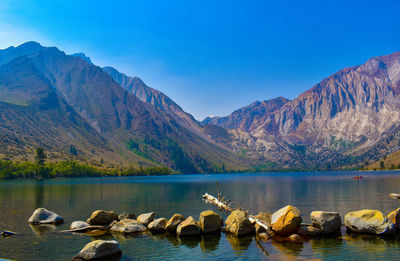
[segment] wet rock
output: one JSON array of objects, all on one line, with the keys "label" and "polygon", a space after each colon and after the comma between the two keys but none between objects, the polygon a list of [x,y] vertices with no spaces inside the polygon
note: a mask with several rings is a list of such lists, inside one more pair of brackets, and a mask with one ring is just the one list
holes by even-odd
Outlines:
[{"label": "wet rock", "polygon": [[131,213],[132,214],[129,214],[125,212],[123,213],[122,213],[118,216],[118,220],[129,219],[136,219],[136,215]]},{"label": "wet rock", "polygon": [[186,219],[183,215],[179,214],[174,214],[167,223],[165,228],[166,230],[167,231],[171,233],[176,233],[176,228],[177,230],[178,225]]},{"label": "wet rock", "polygon": [[90,225],[86,222],[82,221],[75,221],[71,223],[70,228],[72,230],[82,228],[89,226]]},{"label": "wet rock", "polygon": [[64,221],[64,219],[59,215],[55,213],[44,208],[39,208],[35,210],[30,218],[29,217],[28,223],[37,225],[40,224],[62,224]]},{"label": "wet rock", "polygon": [[296,234],[294,234],[290,235],[290,236],[286,238],[286,242],[297,243],[303,243],[304,241],[304,237],[303,239],[300,235]]},{"label": "wet rock", "polygon": [[313,226],[309,225],[301,225],[299,229],[297,230],[296,234],[297,234],[305,238],[312,238],[317,236],[321,234],[321,231],[317,228]]},{"label": "wet rock", "polygon": [[112,211],[96,210],[91,215],[89,219],[87,219],[87,223],[88,223],[91,225],[106,225],[110,224],[113,220],[117,220],[118,219],[118,215]]},{"label": "wet rock", "polygon": [[313,211],[310,215],[310,218],[314,227],[318,228],[323,234],[332,234],[340,232],[341,224],[341,220],[340,216],[338,212]]},{"label": "wet rock", "polygon": [[364,209],[362,210],[350,212],[345,215],[345,224],[348,229],[353,232],[359,233],[380,235],[393,234],[395,230],[394,224],[387,218],[383,214],[383,213],[377,210]]},{"label": "wet rock", "polygon": [[241,210],[234,210],[228,217],[225,222],[226,226],[226,231],[237,236],[245,235],[248,234],[253,233],[254,229],[252,224],[248,218],[246,212]]},{"label": "wet rock", "polygon": [[204,233],[208,233],[219,232],[221,229],[221,218],[218,214],[213,211],[209,210],[201,212],[199,219],[199,221],[201,228]]},{"label": "wet rock", "polygon": [[138,221],[146,226],[147,226],[153,221],[155,216],[155,212],[151,212],[149,213],[145,213],[138,216],[137,221]]},{"label": "wet rock", "polygon": [[177,235],[180,236],[193,236],[200,235],[201,233],[201,228],[199,222],[197,222],[194,218],[190,216],[178,225],[177,230]]},{"label": "wet rock", "polygon": [[114,240],[107,241],[103,240],[97,240],[89,243],[72,259],[75,260],[98,260],[102,259],[105,260],[105,259],[109,260],[113,258],[119,258],[119,257],[122,253],[118,242]]},{"label": "wet rock", "polygon": [[111,232],[116,233],[122,233],[126,234],[139,233],[146,231],[146,227],[141,223],[136,220],[130,219],[123,219],[123,220],[116,222],[113,225],[110,229]]},{"label": "wet rock", "polygon": [[277,211],[272,215],[271,220],[272,229],[276,232],[281,235],[289,235],[295,233],[299,228],[301,224],[302,220],[300,213],[300,212],[296,207],[289,205]]},{"label": "wet rock", "polygon": [[387,217],[395,226],[396,229],[400,229],[400,208],[397,209],[389,213]]},{"label": "wet rock", "polygon": [[[259,220],[261,222],[269,227],[271,227],[271,218],[272,214],[271,213],[261,212],[254,217]],[[255,226],[255,230],[256,234],[265,233],[268,231],[263,227],[256,223]]]},{"label": "wet rock", "polygon": [[148,229],[152,230],[153,231],[164,231],[166,226],[167,220],[166,218],[160,218],[150,222],[149,226],[148,224]]}]

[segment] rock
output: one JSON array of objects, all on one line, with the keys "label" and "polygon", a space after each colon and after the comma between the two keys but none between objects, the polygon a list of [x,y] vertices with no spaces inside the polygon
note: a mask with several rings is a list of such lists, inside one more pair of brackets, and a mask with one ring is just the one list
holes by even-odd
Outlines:
[{"label": "rock", "polygon": [[103,240],[96,240],[87,244],[73,259],[74,260],[93,260],[109,258],[118,257],[122,254],[120,247],[118,242],[114,240],[107,241]]},{"label": "rock", "polygon": [[154,220],[155,214],[154,212],[149,212],[151,213],[145,213],[138,216],[137,221],[138,221],[146,226],[148,226],[150,222],[152,222]]},{"label": "rock", "polygon": [[294,234],[290,235],[290,236],[286,238],[286,242],[297,243],[303,243],[304,241],[304,240],[300,235],[296,234]]},{"label": "rock", "polygon": [[388,195],[390,196],[389,197],[393,199],[400,199],[400,194],[396,193],[392,193]]},{"label": "rock", "polygon": [[257,234],[257,237],[264,241],[268,241],[270,238],[269,234],[265,232],[264,232]]},{"label": "rock", "polygon": [[313,226],[309,225],[301,225],[299,229],[297,230],[296,234],[297,234],[305,238],[312,238],[317,236],[321,234],[321,231],[317,228]]},{"label": "rock", "polygon": [[37,224],[35,225],[42,224],[62,224],[64,221],[64,219],[59,215],[44,208],[39,208],[35,210],[30,218],[29,217],[28,223],[33,224]]},{"label": "rock", "polygon": [[87,221],[90,225],[106,225],[110,224],[113,220],[117,220],[118,219],[118,215],[115,213],[111,211],[97,210],[92,213],[91,216]]},{"label": "rock", "polygon": [[218,214],[213,211],[209,210],[201,212],[199,219],[199,221],[201,228],[204,233],[208,233],[219,232],[221,229],[221,218]]},{"label": "rock", "polygon": [[295,233],[299,228],[301,224],[302,220],[300,213],[300,212],[296,207],[289,205],[277,211],[272,215],[271,220],[272,229],[279,234],[284,235],[289,235]]},{"label": "rock", "polygon": [[226,231],[233,234],[237,236],[245,235],[248,234],[253,233],[254,229],[252,224],[248,218],[246,212],[241,210],[235,210],[228,216],[225,222],[226,226]]},{"label": "rock", "polygon": [[123,213],[122,213],[118,216],[118,220],[129,219],[136,219],[136,215],[134,214],[129,214],[125,212]]},{"label": "rock", "polygon": [[383,213],[377,210],[364,209],[364,210],[355,211],[347,213],[344,218],[346,227],[352,232],[368,234],[385,235],[394,233],[395,227],[393,223],[387,218],[383,214]]},{"label": "rock", "polygon": [[72,230],[82,228],[89,226],[90,225],[86,222],[82,221],[75,221],[71,223],[70,228]]},{"label": "rock", "polygon": [[177,230],[178,225],[186,219],[183,215],[179,214],[174,214],[167,223],[165,228],[167,232],[176,233],[176,228]]},{"label": "rock", "polygon": [[141,223],[136,220],[130,219],[124,219],[122,220],[117,222],[113,224],[113,225],[110,229],[111,232],[118,233],[130,234],[133,233],[140,233],[146,231],[146,227]]},{"label": "rock", "polygon": [[197,222],[194,218],[190,216],[178,225],[177,230],[177,235],[180,236],[193,236],[200,235],[201,233],[201,228],[199,222]]},{"label": "rock", "polygon": [[[272,214],[264,212],[261,212],[254,217],[259,220],[261,222],[269,227],[271,226],[271,218]],[[265,233],[268,231],[263,227],[261,226],[256,223],[255,226],[255,230],[256,234]]]},{"label": "rock", "polygon": [[338,212],[313,211],[310,215],[310,218],[314,227],[318,228],[323,234],[333,234],[339,232],[340,232],[341,224],[341,220],[340,216]]},{"label": "rock", "polygon": [[397,209],[389,213],[387,217],[395,226],[395,228],[400,229],[400,208]]},{"label": "rock", "polygon": [[149,229],[153,231],[164,231],[166,226],[167,220],[166,218],[159,218],[151,222],[150,223],[148,226]]}]

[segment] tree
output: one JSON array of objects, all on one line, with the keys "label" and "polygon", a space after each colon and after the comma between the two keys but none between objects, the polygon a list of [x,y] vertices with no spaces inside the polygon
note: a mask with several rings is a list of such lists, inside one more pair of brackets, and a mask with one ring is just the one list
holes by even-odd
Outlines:
[{"label": "tree", "polygon": [[47,157],[42,148],[38,147],[36,150],[36,152],[35,159],[37,164],[41,166],[44,166],[45,161]]},{"label": "tree", "polygon": [[77,151],[74,145],[70,145],[70,153],[75,156],[77,156]]},{"label": "tree", "polygon": [[385,165],[383,161],[382,162],[381,160],[379,165],[381,169],[384,169]]}]

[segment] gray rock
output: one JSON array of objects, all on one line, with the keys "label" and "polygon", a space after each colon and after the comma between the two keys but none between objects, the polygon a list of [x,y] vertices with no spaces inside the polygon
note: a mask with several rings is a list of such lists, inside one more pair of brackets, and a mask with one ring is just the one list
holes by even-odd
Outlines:
[{"label": "gray rock", "polygon": [[395,231],[395,227],[393,223],[389,219],[383,215],[383,213],[377,210],[364,209],[364,210],[355,211],[347,213],[344,218],[347,229],[353,232],[367,234],[373,234],[380,235],[393,234]]},{"label": "gray rock", "polygon": [[107,257],[107,260],[114,258],[118,258],[122,253],[118,242],[114,240],[107,241],[103,240],[97,240],[89,243],[72,259],[75,260],[93,260],[106,259]]},{"label": "gray rock", "polygon": [[146,226],[147,226],[154,220],[155,214],[154,212],[149,212],[151,213],[145,213],[138,216],[137,221],[138,221]]},{"label": "gray rock", "polygon": [[310,215],[310,218],[312,222],[313,226],[320,230],[322,234],[333,234],[339,232],[341,227],[341,220],[340,216],[338,212],[313,211]]},{"label": "gray rock", "polygon": [[178,225],[177,230],[177,235],[180,236],[196,236],[201,234],[201,228],[199,222],[197,222],[192,216],[189,217]]},{"label": "gray rock", "polygon": [[82,228],[89,226],[90,225],[86,222],[82,221],[75,221],[71,223],[70,228],[72,230]]},{"label": "gray rock", "polygon": [[30,218],[29,217],[28,223],[33,224],[62,224],[64,221],[64,219],[59,215],[44,208],[39,208],[35,210]]},{"label": "gray rock", "polygon": [[159,218],[155,220],[149,223],[148,228],[149,229],[153,231],[164,231],[166,226],[167,220],[166,218]]},{"label": "gray rock", "polygon": [[140,233],[146,231],[146,227],[141,223],[136,220],[130,219],[123,219],[123,220],[116,222],[113,225],[110,229],[110,232],[119,233],[129,234],[136,233]]},{"label": "gray rock", "polygon": [[118,220],[129,219],[136,219],[136,215],[131,213],[129,214],[125,212],[123,213],[122,213],[118,216]]}]

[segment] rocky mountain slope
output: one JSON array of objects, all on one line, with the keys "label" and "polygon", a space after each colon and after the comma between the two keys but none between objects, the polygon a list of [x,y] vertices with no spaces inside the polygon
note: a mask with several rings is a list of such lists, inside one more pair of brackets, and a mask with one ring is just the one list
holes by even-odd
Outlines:
[{"label": "rocky mountain slope", "polygon": [[[285,103],[278,108],[270,108],[263,113],[263,117],[253,117],[259,114],[258,102],[236,111],[227,117],[211,119],[206,119],[203,124],[213,124],[230,129],[231,137],[230,144],[238,143],[252,153],[256,153],[259,159],[269,158],[274,161],[282,160],[271,155],[275,154],[280,155],[279,149],[284,147],[285,153],[297,155],[306,155],[309,160],[315,164],[330,162],[341,164],[346,163],[346,159],[354,158],[360,161],[372,156],[371,151],[377,150],[374,146],[383,146],[382,141],[400,124],[400,52],[389,55],[372,58],[362,65],[344,69],[326,78],[309,90],[301,94],[293,100]],[[292,164],[297,164],[288,158],[285,162]]]},{"label": "rocky mountain slope", "polygon": [[92,64],[78,55],[78,57],[67,55],[56,48],[45,48],[34,42],[30,42],[15,48],[10,48],[0,51],[0,100],[1,104],[0,119],[0,129],[9,130],[2,132],[1,144],[4,155],[25,157],[28,152],[23,150],[24,146],[43,146],[56,157],[64,157],[71,145],[78,149],[81,158],[95,161],[101,158],[119,165],[125,166],[143,164],[163,164],[186,173],[213,171],[223,166],[233,169],[247,165],[245,161],[231,152],[191,131],[169,114],[157,106],[140,100],[134,95],[123,88],[101,68]]}]

